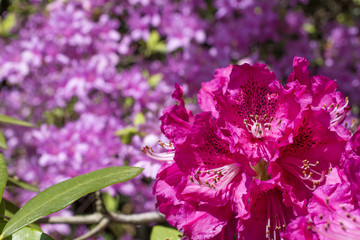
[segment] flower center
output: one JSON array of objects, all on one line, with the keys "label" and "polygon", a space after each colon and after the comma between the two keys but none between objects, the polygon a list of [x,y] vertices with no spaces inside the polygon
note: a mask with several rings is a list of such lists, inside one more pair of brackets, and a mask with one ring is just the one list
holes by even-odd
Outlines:
[{"label": "flower center", "polygon": [[284,169],[289,172],[296,177],[303,183],[305,187],[312,191],[323,181],[324,181],[326,176],[331,172],[332,168],[331,166],[327,171],[319,169],[319,161],[314,162],[310,162],[310,161],[305,159],[302,161],[295,159],[292,158],[287,160],[282,159],[279,163]]},{"label": "flower center", "polygon": [[271,130],[271,123],[273,119],[273,117],[268,117],[267,114],[262,115],[264,116],[255,115],[251,115],[250,114],[248,119],[244,119],[243,121],[246,128],[255,138],[261,138],[265,135],[267,131]]},{"label": "flower center", "polygon": [[234,163],[227,165],[221,167],[203,171],[197,170],[195,172],[192,176],[189,177],[191,182],[197,182],[201,187],[201,185],[206,186],[212,189],[220,189],[228,185],[230,181],[239,174],[240,170],[240,168]]},{"label": "flower center", "polygon": [[260,179],[258,180],[266,181],[270,179],[270,175],[269,177],[267,169],[268,168],[268,164],[264,159],[260,159],[260,160],[255,166],[251,166],[253,170],[257,173],[257,176],[254,178]]}]

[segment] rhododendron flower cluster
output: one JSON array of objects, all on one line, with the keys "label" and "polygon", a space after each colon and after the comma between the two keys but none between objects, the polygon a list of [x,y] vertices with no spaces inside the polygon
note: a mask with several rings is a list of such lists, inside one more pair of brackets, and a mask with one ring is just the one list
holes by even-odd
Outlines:
[{"label": "rhododendron flower cluster", "polygon": [[[351,199],[344,194],[342,199],[335,198],[333,203],[331,195],[347,178],[356,183],[352,171],[352,167],[344,168],[354,161],[348,159],[355,156],[353,152],[347,154],[344,161],[345,151],[353,151],[354,140],[347,144],[352,134],[342,124],[350,109],[347,98],[338,91],[336,83],[325,76],[310,76],[307,69],[308,63],[305,58],[296,57],[293,62],[293,70],[285,86],[281,85],[274,74],[263,64],[253,64],[233,65],[217,70],[213,80],[203,83],[198,96],[200,108],[204,111],[195,115],[185,107],[182,88],[177,85],[172,97],[179,103],[165,109],[161,119],[161,130],[171,142],[168,144],[160,143],[167,150],[156,154],[151,147],[144,147],[144,153],[155,159],[165,161],[158,174],[154,189],[158,209],[166,215],[168,221],[184,233],[184,238],[195,239],[231,239],[235,236],[239,239],[269,239],[292,238],[301,234],[308,236],[322,233],[322,224],[329,228],[324,221],[309,221],[314,214],[324,211],[323,217],[333,221],[357,215],[352,208],[345,207]],[[344,204],[344,216],[339,215],[329,201],[336,205],[338,200]],[[301,232],[294,224],[305,226],[305,230]],[[319,201],[325,202],[324,210],[320,210]],[[338,222],[333,229],[337,231]],[[350,176],[345,178],[344,171]],[[306,223],[301,222],[307,217]],[[298,234],[289,233],[292,230]]]}]

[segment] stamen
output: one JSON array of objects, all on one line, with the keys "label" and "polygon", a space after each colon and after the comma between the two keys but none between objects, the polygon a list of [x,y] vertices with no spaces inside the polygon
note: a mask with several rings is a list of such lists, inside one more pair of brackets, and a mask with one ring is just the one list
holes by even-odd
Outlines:
[{"label": "stamen", "polygon": [[343,106],[340,106],[337,102],[336,104],[332,103],[327,109],[329,111],[335,104],[335,106],[331,111],[330,113],[331,119],[330,125],[333,126],[340,123],[344,120],[351,108],[349,105],[349,100],[347,96],[344,101],[344,102]]},{"label": "stamen", "polygon": [[266,228],[265,230],[267,239],[283,239],[280,237],[281,233],[281,232],[286,231],[285,230],[287,223],[285,216],[283,207],[280,199],[278,195],[278,193],[273,190],[271,190],[266,193],[266,197],[267,205],[267,215]]},{"label": "stamen", "polygon": [[174,156],[175,154],[175,150],[170,151],[161,153],[155,153],[152,148],[153,147],[146,146],[142,148],[142,150],[146,155],[155,160],[162,161],[173,161]]},{"label": "stamen", "polygon": [[232,181],[233,178],[237,176],[240,171],[240,168],[234,163],[227,165],[214,169],[202,171],[198,170],[196,170],[194,175],[190,177],[190,182],[194,178],[196,179],[199,185],[207,186],[208,187],[212,189],[221,189],[226,186],[227,186],[230,181]]},{"label": "stamen", "polygon": [[273,117],[270,117],[269,122],[267,122],[268,117],[267,114],[262,115],[264,116],[255,115],[255,118],[253,115],[249,115],[249,119],[244,119],[243,122],[245,126],[246,129],[256,138],[262,138],[267,132],[267,131],[271,129],[271,123],[273,119]]},{"label": "stamen", "polygon": [[158,140],[158,144],[162,147],[167,150],[173,150],[174,148],[173,144],[170,142],[167,144],[163,142],[160,140]]},{"label": "stamen", "polygon": [[282,167],[296,177],[303,183],[305,187],[312,191],[322,182],[324,181],[326,176],[327,176],[327,171],[324,170],[318,171],[315,169],[319,167],[319,162],[312,163],[308,160],[304,159],[302,162],[301,160],[302,166],[299,161],[284,161],[284,160],[279,162]]}]

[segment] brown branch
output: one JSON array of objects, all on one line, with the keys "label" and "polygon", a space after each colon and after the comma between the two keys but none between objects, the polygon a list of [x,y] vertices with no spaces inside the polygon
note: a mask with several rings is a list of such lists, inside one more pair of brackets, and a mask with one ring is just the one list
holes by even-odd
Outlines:
[{"label": "brown branch", "polygon": [[86,233],[75,239],[73,240],[85,240],[97,234],[107,227],[107,226],[110,222],[110,219],[108,218],[102,218],[98,224],[96,224],[98,225]]},{"label": "brown branch", "polygon": [[139,224],[145,224],[155,222],[164,222],[165,220],[164,216],[158,212],[145,212],[147,213],[133,214],[129,214],[109,213],[109,215],[104,215],[100,213],[95,213],[87,215],[65,216],[67,217],[58,216],[54,216],[43,218],[37,221],[38,223],[59,224],[57,223],[72,224],[98,224],[101,220],[105,218],[110,220],[110,222],[115,223]]},{"label": "brown branch", "polygon": [[63,216],[54,216],[43,218],[38,220],[37,223],[58,224],[97,224],[95,227],[83,235],[74,240],[84,240],[89,238],[97,234],[103,230],[111,223],[141,224],[153,223],[158,222],[164,222],[165,220],[164,216],[158,212],[149,212],[137,214],[124,214],[105,212],[107,213],[95,212],[95,213],[87,215]]}]

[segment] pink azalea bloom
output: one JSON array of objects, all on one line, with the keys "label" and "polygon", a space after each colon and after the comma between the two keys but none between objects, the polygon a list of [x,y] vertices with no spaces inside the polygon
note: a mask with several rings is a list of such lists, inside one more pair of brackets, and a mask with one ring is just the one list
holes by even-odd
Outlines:
[{"label": "pink azalea bloom", "polygon": [[275,157],[275,141],[277,137],[281,136],[282,129],[279,127],[279,123],[288,121],[295,118],[300,109],[300,104],[295,100],[294,93],[294,89],[284,89],[273,73],[267,69],[266,65],[255,63],[252,67],[248,64],[238,65],[232,65],[223,69],[218,69],[213,80],[207,83],[203,83],[199,95],[199,99],[200,107],[206,111],[211,110],[215,118],[224,125],[231,133],[234,147],[242,150],[252,165],[256,165],[259,160],[263,158],[267,161]]},{"label": "pink azalea bloom", "polygon": [[299,201],[299,208],[305,208],[307,203],[306,199],[310,198],[313,190],[318,186],[325,183],[326,176],[331,173],[331,169],[339,164],[342,154],[345,148],[346,141],[339,136],[335,131],[330,131],[330,117],[328,113],[322,109],[316,111],[306,107],[292,123],[287,126],[284,132],[284,136],[278,139],[279,157],[269,163],[269,172],[271,176],[281,175],[281,181],[287,185],[292,186],[292,191],[295,195],[296,201]]},{"label": "pink azalea bloom", "polygon": [[346,152],[344,156],[344,161],[343,168],[349,182],[350,182],[352,190],[358,202],[359,200],[360,202],[360,126],[359,128],[353,135],[349,141],[346,147]]},{"label": "pink azalea bloom", "polygon": [[[231,65],[226,68],[218,69],[213,80],[203,84],[198,96],[200,107],[205,111],[194,116],[186,109],[182,97],[183,91],[178,85],[172,97],[179,103],[165,109],[162,118],[162,131],[171,142],[168,144],[160,143],[166,151],[162,153],[154,153],[151,147],[145,147],[144,152],[150,157],[166,162],[159,171],[154,189],[159,210],[166,215],[168,221],[179,229],[190,239],[232,239],[234,235],[239,239],[280,239],[289,222],[299,216],[308,214],[306,206],[316,187],[326,183],[327,176],[333,167],[338,166],[349,134],[346,130],[340,131],[338,126],[347,112],[346,101],[340,97],[333,82],[323,77],[309,77],[306,68],[306,64],[301,65],[294,61],[294,72],[288,84],[284,88],[272,73],[262,64]],[[344,107],[336,107],[339,113],[322,105],[331,101],[336,101]],[[339,178],[333,177],[332,181],[339,182]]]},{"label": "pink azalea bloom", "polygon": [[291,198],[288,194],[285,187],[280,184],[278,177],[265,181],[263,181],[255,178],[250,187],[250,200],[249,205],[251,218],[242,221],[243,226],[243,230],[240,235],[239,239],[280,239],[280,235],[286,228],[288,223],[295,218],[294,211],[290,198]]},{"label": "pink azalea bloom", "polygon": [[306,59],[299,57],[295,57],[293,63],[293,71],[288,78],[288,86],[291,86],[300,84],[301,86],[305,87],[306,91],[298,91],[298,98],[301,98],[303,102],[317,108],[321,108],[329,112],[331,117],[331,125],[334,126],[340,127],[345,118],[351,109],[348,98],[343,96],[341,92],[337,91],[337,83],[324,76],[319,75],[313,76],[309,76],[309,73],[307,69],[309,63]]},{"label": "pink azalea bloom", "polygon": [[[243,155],[236,152],[231,152],[229,148],[229,137],[222,133],[209,113],[202,113],[195,116],[194,122],[190,122],[191,114],[184,110],[182,99],[179,105],[175,105],[165,110],[165,115],[161,118],[163,132],[174,142],[175,151],[174,162],[166,165],[159,171],[154,189],[157,199],[157,206],[161,212],[165,213],[168,221],[179,229],[183,230],[184,234],[191,239],[227,239],[227,236],[233,236],[236,232],[236,218],[245,217],[248,213],[245,208],[247,201],[247,190],[251,177],[255,173],[250,167]],[[182,93],[181,88],[178,87],[173,96],[176,100]],[[157,153],[149,153],[149,149],[144,149],[149,155]],[[204,228],[205,224],[211,228]]]},{"label": "pink azalea bloom", "polygon": [[332,240],[354,240],[359,239],[360,233],[360,210],[357,204],[354,200],[349,184],[345,183],[340,184],[326,185],[320,187],[314,191],[314,195],[311,199],[308,207],[309,215],[305,217],[301,217],[291,222],[286,231],[282,236],[285,239],[309,239]]}]

